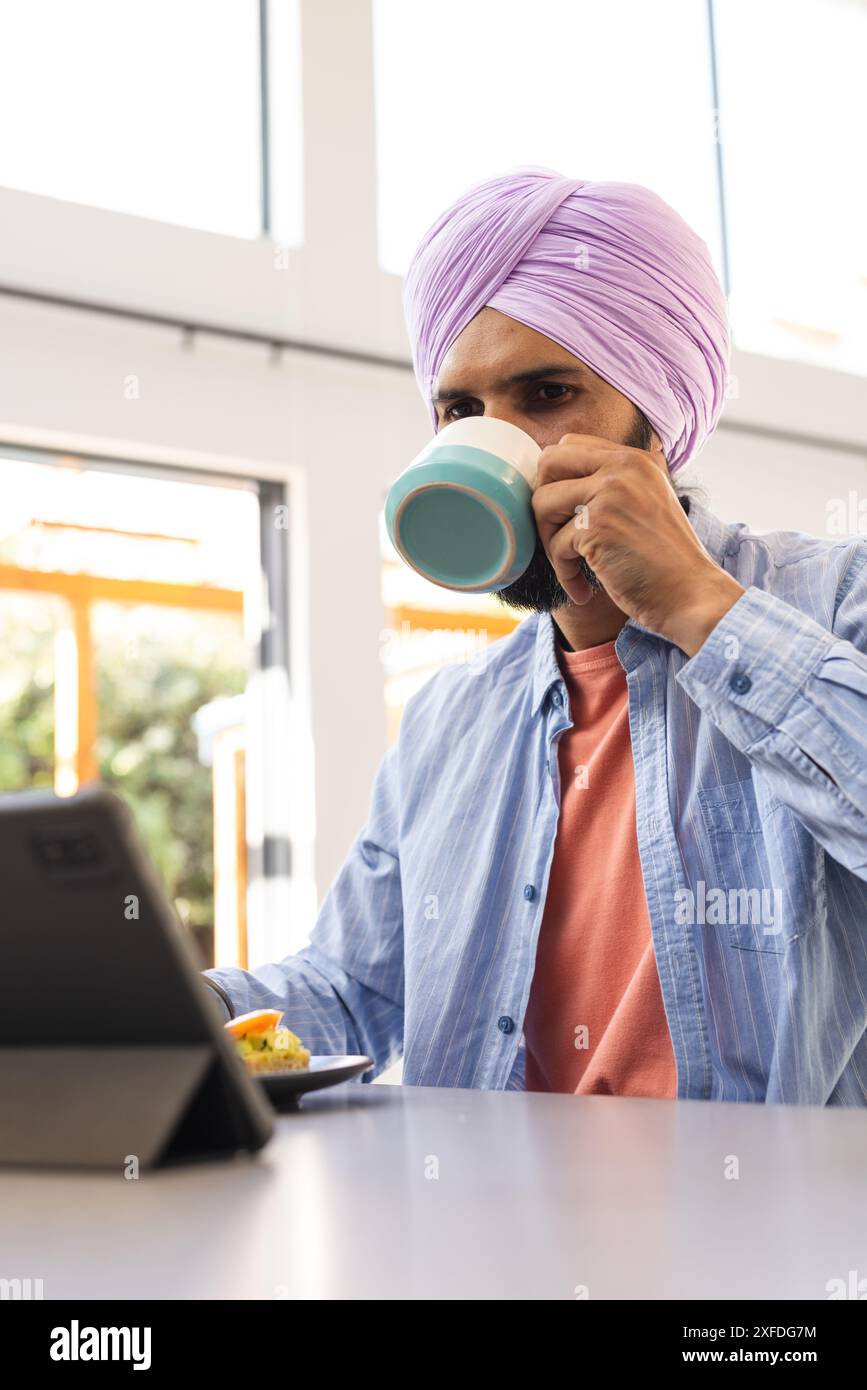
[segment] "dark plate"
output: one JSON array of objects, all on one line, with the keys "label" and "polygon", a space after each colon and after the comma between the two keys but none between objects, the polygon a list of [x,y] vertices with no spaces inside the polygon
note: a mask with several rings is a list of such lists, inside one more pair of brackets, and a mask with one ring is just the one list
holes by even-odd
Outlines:
[{"label": "dark plate", "polygon": [[359,1055],[341,1055],[335,1056],[311,1055],[308,1069],[261,1075],[256,1078],[263,1086],[272,1104],[279,1110],[293,1110],[298,1108],[300,1098],[303,1094],[331,1086],[358,1076],[370,1070],[374,1064],[370,1057]]}]

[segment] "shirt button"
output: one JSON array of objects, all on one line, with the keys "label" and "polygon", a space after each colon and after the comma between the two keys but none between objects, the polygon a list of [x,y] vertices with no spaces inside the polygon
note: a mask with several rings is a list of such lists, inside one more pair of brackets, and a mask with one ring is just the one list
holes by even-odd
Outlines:
[{"label": "shirt button", "polygon": [[740,672],[732,675],[729,683],[732,690],[739,694],[745,694],[751,689],[752,683],[751,679],[745,674]]},{"label": "shirt button", "polygon": [[558,690],[553,690],[551,697],[551,701],[554,706],[558,708],[562,706],[563,700],[562,693]]},{"label": "shirt button", "polygon": [[523,891],[523,896],[528,901],[532,901],[535,897],[535,888],[533,884],[525,884]]},{"label": "shirt button", "polygon": [[504,1015],[498,1019],[498,1029],[505,1034],[508,1034],[512,1032],[514,1028],[514,1023],[511,1017]]}]

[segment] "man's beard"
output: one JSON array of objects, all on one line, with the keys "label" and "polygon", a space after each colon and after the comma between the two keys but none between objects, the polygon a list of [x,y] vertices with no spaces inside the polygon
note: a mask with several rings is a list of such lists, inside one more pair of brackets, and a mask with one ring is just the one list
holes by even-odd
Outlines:
[{"label": "man's beard", "polygon": [[[528,568],[519,578],[495,595],[505,606],[520,610],[538,613],[550,613],[556,609],[573,606],[573,601],[562,587],[537,535],[534,553]],[[623,443],[627,447],[649,450],[652,445],[652,427],[643,414],[636,409],[636,420],[630,435]],[[595,573],[583,558],[579,557],[580,570],[595,597],[602,587]]]}]

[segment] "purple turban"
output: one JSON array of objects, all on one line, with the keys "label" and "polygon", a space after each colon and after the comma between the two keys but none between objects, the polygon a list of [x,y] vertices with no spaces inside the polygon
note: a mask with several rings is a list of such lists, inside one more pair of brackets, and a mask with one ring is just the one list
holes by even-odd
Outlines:
[{"label": "purple turban", "polygon": [[545,169],[530,167],[473,186],[438,218],[417,247],[404,284],[404,303],[416,378],[437,425],[431,394],[444,357],[462,330],[483,307],[492,307],[548,337],[574,355],[642,410],[660,437],[672,473],[699,451],[716,424],[726,393],[729,347],[726,302],[704,241],[662,199],[640,185],[572,180]]}]

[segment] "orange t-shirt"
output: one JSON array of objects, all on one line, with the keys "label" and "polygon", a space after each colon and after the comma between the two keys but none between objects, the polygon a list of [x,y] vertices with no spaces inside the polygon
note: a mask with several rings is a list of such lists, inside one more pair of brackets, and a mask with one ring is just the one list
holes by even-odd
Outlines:
[{"label": "orange t-shirt", "polygon": [[676,1068],[657,972],[637,842],[634,781],[626,679],[612,643],[577,652],[557,650],[569,694],[573,727],[561,736],[558,747],[561,799],[557,835],[524,1028],[527,1090],[675,1098]]}]

